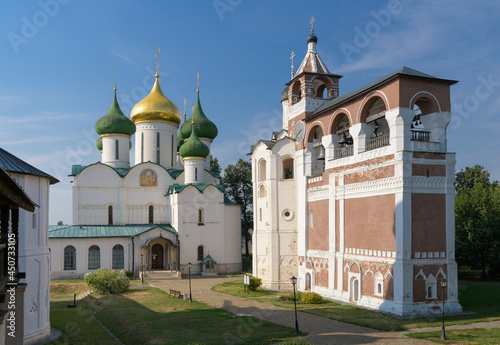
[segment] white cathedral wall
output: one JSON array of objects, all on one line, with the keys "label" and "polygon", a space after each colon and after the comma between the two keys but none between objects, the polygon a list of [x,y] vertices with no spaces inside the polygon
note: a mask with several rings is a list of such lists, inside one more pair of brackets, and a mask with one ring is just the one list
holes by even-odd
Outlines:
[{"label": "white cathedral wall", "polygon": [[[102,154],[102,162],[116,168],[129,168],[130,164],[129,147],[130,140],[130,136],[122,134],[114,134],[110,135],[101,135],[103,147]],[[118,159],[116,156],[116,143],[118,140]]]},{"label": "white cathedral wall", "polygon": [[50,311],[49,301],[50,295],[50,255],[48,243],[49,178],[11,173],[12,175],[33,201],[38,205],[33,213],[21,209],[19,213],[19,266],[20,272],[26,272],[26,279],[20,281],[27,283],[24,299],[24,339],[27,344],[44,338],[49,335],[50,331],[49,315]]},{"label": "white cathedral wall", "polygon": [[[166,168],[174,168],[176,165],[177,139],[177,134],[178,126],[165,122],[141,122],[136,123],[135,144],[135,162],[136,164],[149,161],[158,163]],[[157,162],[157,133],[160,133],[160,162]]]}]

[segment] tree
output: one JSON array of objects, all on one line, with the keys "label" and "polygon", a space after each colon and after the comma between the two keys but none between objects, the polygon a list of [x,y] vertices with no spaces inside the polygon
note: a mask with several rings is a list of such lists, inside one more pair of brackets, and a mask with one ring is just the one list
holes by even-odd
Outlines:
[{"label": "tree", "polygon": [[249,249],[248,244],[250,240],[251,229],[253,228],[253,191],[251,171],[251,163],[240,158],[235,165],[229,164],[224,171],[224,176],[222,180],[222,184],[226,191],[229,199],[242,207],[241,221],[242,235],[245,239],[245,246],[246,256],[249,257]]},{"label": "tree", "polygon": [[210,156],[210,171],[215,171],[220,175],[222,171],[222,170],[219,163],[217,158],[212,156]]},{"label": "tree", "polygon": [[59,220],[57,223],[58,226],[63,225],[64,225],[64,224],[62,220]]},{"label": "tree", "polygon": [[497,181],[489,182],[489,172],[482,167],[477,165],[472,168],[467,168],[456,174],[455,222],[456,226],[456,258],[458,264],[465,265],[482,270],[482,278],[486,278],[486,269],[492,266],[500,250],[500,189]]}]

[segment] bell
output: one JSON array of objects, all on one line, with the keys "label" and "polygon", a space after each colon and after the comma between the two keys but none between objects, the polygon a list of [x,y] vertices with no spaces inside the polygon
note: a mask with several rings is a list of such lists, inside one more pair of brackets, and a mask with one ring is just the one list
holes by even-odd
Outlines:
[{"label": "bell", "polygon": [[325,149],[323,145],[319,145],[321,146],[318,146],[318,153],[317,160],[325,160]]},{"label": "bell", "polygon": [[345,132],[342,132],[340,136],[339,145],[345,145],[347,142],[347,140]]}]

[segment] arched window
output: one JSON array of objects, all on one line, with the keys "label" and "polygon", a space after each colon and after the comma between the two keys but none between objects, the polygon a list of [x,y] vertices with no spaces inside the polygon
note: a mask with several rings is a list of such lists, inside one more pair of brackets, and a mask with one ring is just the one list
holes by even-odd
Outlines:
[{"label": "arched window", "polygon": [[293,158],[285,158],[282,162],[282,178],[285,179],[293,179],[294,177],[294,162]]},{"label": "arched window", "polygon": [[67,246],[64,250],[64,270],[76,270],[76,251],[75,247],[71,246]]},{"label": "arched window", "polygon": [[113,223],[113,208],[110,204],[110,206],[108,206],[108,225],[112,225]]},{"label": "arched window", "polygon": [[141,163],[144,162],[144,134],[142,131],[141,136]]},{"label": "arched window", "polygon": [[174,136],[172,133],[171,140],[171,166],[173,169],[174,165],[173,161],[174,157]]},{"label": "arched window", "polygon": [[203,261],[204,257],[204,250],[203,246],[199,245],[201,246],[198,246],[197,251],[197,260],[199,261]]},{"label": "arched window", "polygon": [[148,218],[149,224],[154,224],[154,206],[152,205],[151,204],[148,208]]},{"label": "arched window", "polygon": [[161,133],[157,132],[157,157],[156,161],[159,165],[160,163],[160,134]]},{"label": "arched window", "polygon": [[262,159],[261,159],[258,164],[258,181],[262,181],[266,180],[266,160]]},{"label": "arched window", "polygon": [[198,225],[204,225],[204,212],[203,208],[199,208],[198,211]]},{"label": "arched window", "polygon": [[426,295],[427,299],[436,299],[437,297],[437,281],[435,277],[431,274],[427,277],[426,282]]},{"label": "arched window", "polygon": [[374,277],[375,288],[374,295],[382,297],[383,295],[383,286],[384,280],[383,276],[381,272],[377,272]]},{"label": "arched window", "polygon": [[194,178],[195,182],[198,181],[198,168],[194,168]]},{"label": "arched window", "polygon": [[259,188],[259,197],[261,198],[266,197],[266,189],[264,185],[261,185]]},{"label": "arched window", "polygon": [[123,269],[124,267],[124,247],[118,244],[113,247],[112,258],[112,268],[115,269]]},{"label": "arched window", "polygon": [[100,249],[98,246],[94,245],[89,248],[88,257],[88,269],[96,269],[100,268]]},{"label": "arched window", "polygon": [[364,107],[362,113],[362,122],[366,122],[371,128],[372,133],[371,134],[366,142],[366,151],[389,145],[390,144],[389,127],[385,117],[386,111],[387,109],[383,99],[380,97],[374,97],[368,101]]},{"label": "arched window", "polygon": [[120,142],[117,140],[115,140],[115,159],[118,160],[120,159]]},{"label": "arched window", "polygon": [[259,221],[262,221],[262,208],[259,208]]}]

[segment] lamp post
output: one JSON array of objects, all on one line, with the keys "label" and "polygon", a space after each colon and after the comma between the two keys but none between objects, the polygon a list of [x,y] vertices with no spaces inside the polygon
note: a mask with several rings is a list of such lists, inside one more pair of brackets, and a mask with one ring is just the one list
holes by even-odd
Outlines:
[{"label": "lamp post", "polygon": [[295,318],[295,332],[296,336],[299,336],[299,332],[297,316],[296,300],[295,287],[295,286],[297,282],[297,278],[294,276],[292,276],[291,281],[293,286],[294,300]]},{"label": "lamp post", "polygon": [[141,277],[141,281],[143,285],[144,283],[144,256],[145,255],[141,254],[141,270],[142,272]]},{"label": "lamp post", "polygon": [[188,266],[189,285],[189,299],[192,304],[191,284],[191,276],[190,271],[192,266],[193,265],[189,262],[187,266]]},{"label": "lamp post", "polygon": [[445,317],[445,289],[447,285],[447,283],[446,279],[442,279],[444,280],[441,280],[442,294],[442,331],[441,340],[446,340],[444,319]]}]

